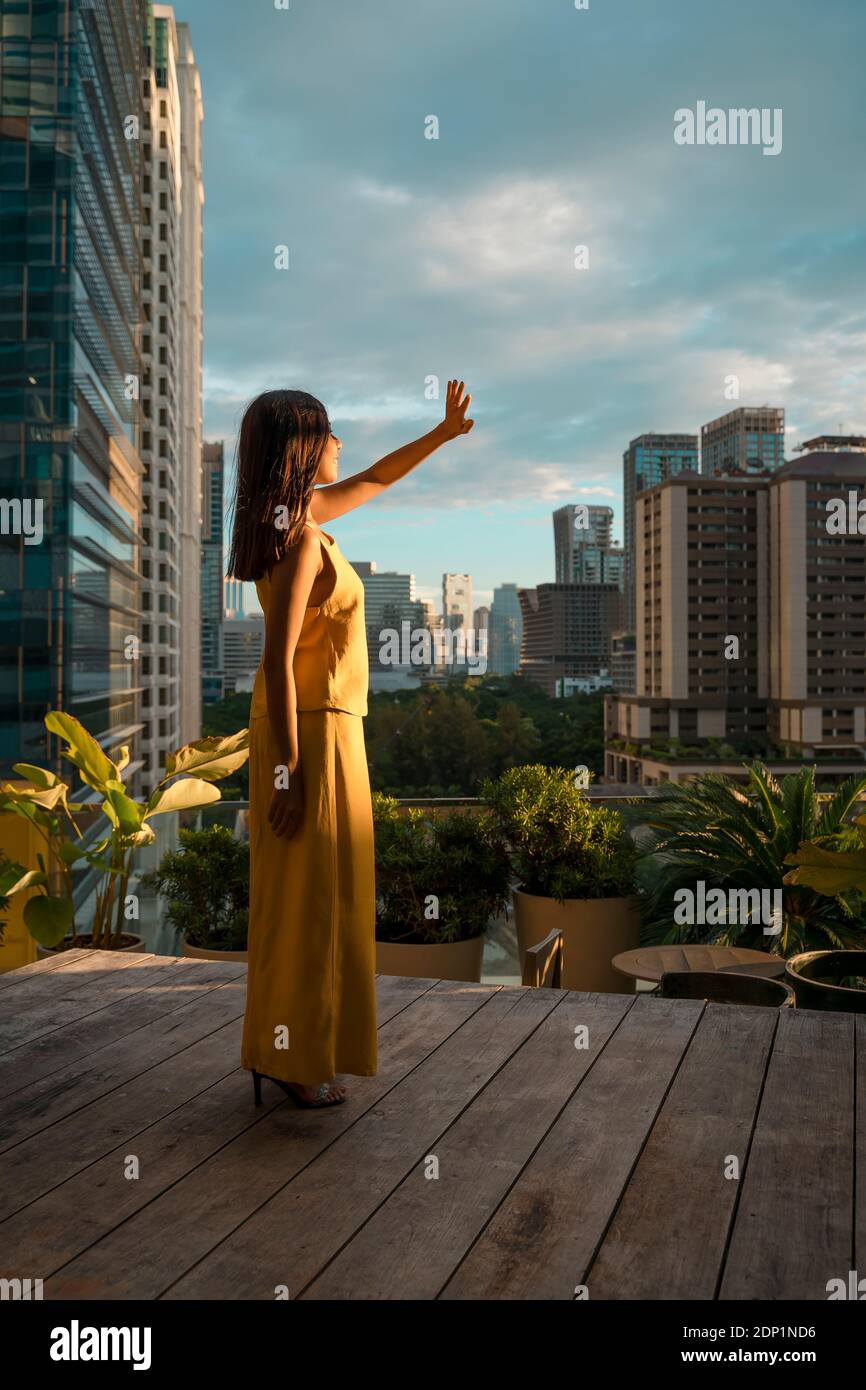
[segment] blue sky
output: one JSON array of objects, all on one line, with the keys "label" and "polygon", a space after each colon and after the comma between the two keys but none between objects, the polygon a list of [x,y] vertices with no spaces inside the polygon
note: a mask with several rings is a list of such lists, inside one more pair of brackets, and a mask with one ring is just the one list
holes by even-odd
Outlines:
[{"label": "blue sky", "polygon": [[[380,500],[333,525],[347,556],[416,575],[422,596],[438,597],[443,570],[472,572],[478,603],[504,580],[526,585],[553,579],[552,509],[569,501],[610,503],[621,527],[621,456],[628,439],[646,430],[693,430],[736,404],[724,398],[726,376],[740,377],[740,403],[785,406],[791,448],[815,432],[866,431],[866,196],[864,192],[866,7],[861,0],[592,0],[586,12],[566,0],[295,0],[283,11],[266,0],[178,0],[176,15],[190,23],[205,105],[205,435],[232,450],[242,406],[259,391],[281,385],[308,389],[325,401],[342,441],[345,476],[434,425],[440,407],[425,397],[425,378],[463,376],[473,393],[474,433],[449,445]],[[703,100],[716,107],[782,108],[783,148],[775,158],[755,146],[680,146],[673,141],[674,111]],[[290,270],[273,268],[277,244],[289,245]],[[589,247],[589,269],[574,269],[576,245]],[[423,138],[429,115],[439,118],[439,140]]]}]

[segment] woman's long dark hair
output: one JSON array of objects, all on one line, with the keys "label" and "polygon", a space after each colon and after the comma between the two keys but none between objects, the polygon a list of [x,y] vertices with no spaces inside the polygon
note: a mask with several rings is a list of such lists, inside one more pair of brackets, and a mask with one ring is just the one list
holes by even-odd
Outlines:
[{"label": "woman's long dark hair", "polygon": [[237,448],[235,485],[232,506],[234,515],[227,576],[246,581],[257,580],[269,572],[299,537],[305,521],[323,451],[332,430],[323,404],[306,392],[294,390],[274,390],[261,394],[248,405],[242,420]]}]

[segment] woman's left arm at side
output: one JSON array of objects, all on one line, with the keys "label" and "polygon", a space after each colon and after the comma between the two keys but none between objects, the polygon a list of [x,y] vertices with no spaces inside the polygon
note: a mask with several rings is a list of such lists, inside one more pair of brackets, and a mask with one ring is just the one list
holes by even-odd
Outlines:
[{"label": "woman's left arm at side", "polygon": [[311,502],[311,516],[320,525],[352,510],[375,497],[410,472],[445,443],[472,430],[474,420],[465,416],[472,397],[464,392],[464,382],[448,381],[444,419],[426,434],[387,455],[362,472],[348,479],[315,490]]}]

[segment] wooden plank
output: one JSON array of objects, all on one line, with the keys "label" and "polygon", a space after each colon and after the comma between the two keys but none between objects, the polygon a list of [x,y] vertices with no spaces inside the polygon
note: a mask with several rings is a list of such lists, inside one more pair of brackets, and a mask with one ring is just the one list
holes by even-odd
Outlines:
[{"label": "wooden plank", "polygon": [[273,1298],[276,1286],[285,1285],[294,1299],[415,1166],[436,1150],[444,1132],[562,998],[553,991],[510,989],[494,996],[439,1048],[311,1165],[300,1173],[208,1257],[167,1292],[170,1299]]},{"label": "wooden plank", "polygon": [[[27,1000],[25,1005],[7,1013],[0,1012],[0,1054],[5,1054],[63,1026],[97,1012],[116,1000],[127,998],[145,987],[155,972],[147,969],[159,958],[144,954],[130,956],[121,969],[100,967],[96,974],[91,969],[82,981],[74,980],[76,987],[50,992],[43,988],[38,995]],[[75,967],[67,971],[55,972],[47,978],[52,982],[74,981],[70,977]],[[12,997],[17,1004],[22,992],[17,990]],[[162,957],[164,961],[175,963],[176,957]]]},{"label": "wooden plank", "polygon": [[[380,1030],[378,1075],[372,1078],[351,1078],[347,1103],[329,1111],[299,1111],[289,1102],[276,1106],[269,1115],[84,1252],[45,1283],[46,1297],[154,1298],[219,1243],[366,1112],[376,1113],[384,1096],[496,993],[484,987],[445,982],[421,993],[416,1002],[398,1012]],[[243,1075],[244,1090],[250,1077]]]},{"label": "wooden plank", "polygon": [[658,1299],[714,1300],[740,1184],[724,1175],[730,1154],[736,1157],[743,1175],[779,1013],[771,1009],[708,1004],[593,1265],[585,1279],[590,1299]]},{"label": "wooden plank", "polygon": [[[121,972],[131,967],[134,961],[145,962],[150,958],[144,954],[100,952],[84,952],[63,968],[45,974],[35,975],[22,982],[18,988],[0,995],[0,1025],[22,1017],[29,1009],[67,998],[116,972]],[[99,955],[103,959],[95,960],[94,955]]]},{"label": "wooden plank", "polygon": [[[3,1269],[13,1271],[38,1266],[46,1277],[142,1208],[242,1133],[260,1123],[271,1110],[288,1103],[276,1087],[265,1087],[261,1110],[252,1105],[249,1073],[238,1069],[136,1136],[132,1142],[112,1151],[0,1224],[0,1246]],[[380,1018],[387,1022],[428,990],[434,982],[401,980],[397,985],[386,979],[378,996]],[[139,1163],[139,1178],[130,1181],[121,1174],[129,1150],[134,1151]]]},{"label": "wooden plank", "polygon": [[[194,1082],[198,1076],[209,1076],[201,1085],[212,1084],[226,1072],[211,1069],[209,1039],[239,1018],[243,1011],[244,979],[221,986],[109,1050],[110,1057],[93,1059],[63,1077],[62,1085],[53,1076],[32,1089],[43,1091],[36,1109],[28,1108],[27,1099],[4,1105],[5,1152],[0,1157],[0,1217],[10,1214],[121,1141],[124,1133],[134,1133],[195,1093]],[[214,1067],[224,1061],[225,1041],[217,1040]],[[179,1086],[175,1097],[171,1092],[171,1084]],[[138,1117],[141,1122],[128,1127]]]},{"label": "wooden plank", "polygon": [[781,1014],[734,1223],[733,1232],[719,1295],[721,1299],[789,1299],[826,1300],[829,1279],[848,1277],[852,1257],[852,1216],[854,1205],[854,1015],[785,1009]]},{"label": "wooden plank", "polygon": [[[41,1079],[64,1068],[73,1068],[75,1063],[190,1002],[196,997],[226,982],[225,964],[172,957],[152,956],[145,972],[150,982],[138,993],[117,1000],[98,1013],[65,1025],[0,1057],[0,1098],[25,1089]],[[231,978],[239,978],[244,969],[233,965]]]},{"label": "wooden plank", "polygon": [[445,1299],[572,1299],[589,1266],[703,1011],[702,1003],[639,996],[493,1218],[441,1294]]},{"label": "wooden plank", "polygon": [[[417,1163],[397,1189],[300,1297],[320,1299],[370,1300],[435,1298],[519,1173],[634,1002],[634,996],[566,993],[534,1032],[431,1149],[439,1165],[436,1179],[428,1178],[426,1159]],[[576,1028],[587,1027],[589,1047],[575,1048]]]},{"label": "wooden plank", "polygon": [[35,975],[41,975],[67,966],[80,957],[92,954],[87,948],[73,948],[58,955],[39,959],[24,966],[20,966],[13,970],[0,973],[0,992],[10,986],[19,984]]}]

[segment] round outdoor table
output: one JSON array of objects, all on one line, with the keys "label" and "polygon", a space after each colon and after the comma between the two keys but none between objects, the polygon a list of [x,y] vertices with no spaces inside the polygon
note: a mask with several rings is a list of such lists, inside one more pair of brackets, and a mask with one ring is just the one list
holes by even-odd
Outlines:
[{"label": "round outdoor table", "polygon": [[693,945],[664,945],[644,947],[618,954],[612,960],[613,967],[620,973],[631,978],[658,983],[665,972],[720,971],[759,974],[767,978],[780,978],[785,972],[785,960],[754,949]]}]

